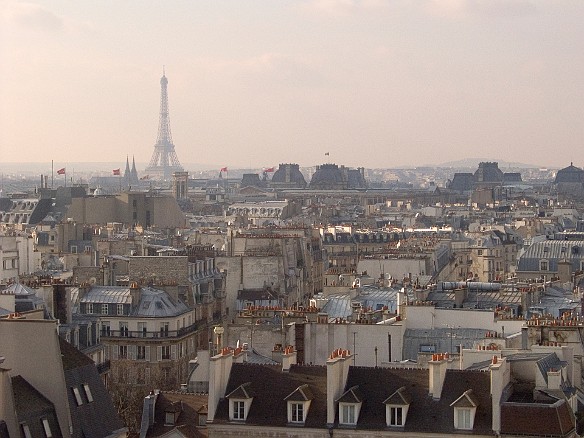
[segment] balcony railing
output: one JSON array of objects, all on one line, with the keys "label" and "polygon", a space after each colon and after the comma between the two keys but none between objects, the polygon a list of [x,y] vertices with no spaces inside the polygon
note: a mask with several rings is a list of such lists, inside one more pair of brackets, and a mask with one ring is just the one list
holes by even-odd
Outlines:
[{"label": "balcony railing", "polygon": [[198,322],[187,327],[180,328],[179,330],[170,330],[148,331],[132,331],[121,329],[123,330],[101,330],[100,334],[102,338],[130,338],[153,339],[174,338],[181,337],[198,330],[200,326],[200,322]]}]

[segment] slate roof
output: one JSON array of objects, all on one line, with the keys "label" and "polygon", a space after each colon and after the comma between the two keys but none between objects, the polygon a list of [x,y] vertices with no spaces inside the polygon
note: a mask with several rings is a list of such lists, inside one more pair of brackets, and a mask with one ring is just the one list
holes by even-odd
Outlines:
[{"label": "slate roof", "polygon": [[[61,338],[59,338],[60,347],[62,358],[73,427],[73,438],[99,438],[108,436],[119,430],[124,428],[124,423],[119,418],[110,396],[92,360]],[[78,405],[72,388],[77,388],[81,397],[82,404]],[[85,390],[84,385],[89,388],[92,400],[90,401]]]},{"label": "slate roof", "polygon": [[568,404],[565,400],[560,400],[553,404],[531,403],[503,403],[501,407],[501,434],[515,434],[520,435],[558,437],[570,436],[575,428],[575,423],[574,416]]},{"label": "slate roof", "polygon": [[26,423],[33,437],[40,437],[45,436],[41,420],[44,418],[48,421],[52,434],[54,438],[61,438],[62,436],[57,417],[54,405],[21,376],[18,375],[11,378],[17,419],[21,423]]},{"label": "slate roof", "polygon": [[335,401],[343,403],[362,403],[364,398],[360,390],[358,385],[355,385],[347,390]]},{"label": "slate roof", "polygon": [[303,384],[295,390],[284,399],[286,401],[306,401],[313,400],[314,396],[308,384]]},{"label": "slate roof", "polygon": [[412,396],[403,432],[420,433],[428,432],[447,435],[456,433],[453,420],[454,410],[450,405],[470,388],[476,396],[478,405],[472,434],[483,434],[492,435],[492,410],[490,396],[490,374],[482,371],[471,371],[447,370],[440,401],[429,396],[429,373],[426,369],[379,368],[357,367],[350,367],[346,387],[358,385],[364,397],[356,429],[373,429],[386,430],[385,406],[384,401],[398,389],[402,387]]},{"label": "slate roof", "polygon": [[[285,373],[281,371],[281,366],[271,366],[234,363],[232,367],[226,393],[228,395],[244,383],[251,382],[255,395],[245,424],[267,426],[284,427],[288,424],[286,396],[296,390],[299,386],[307,384],[312,392],[313,398],[306,418],[305,427],[326,427],[326,366],[303,366],[295,365],[291,366],[290,371]],[[218,406],[214,423],[229,423],[229,407],[227,399],[223,399]]]},{"label": "slate roof", "polygon": [[171,430],[178,430],[186,436],[195,438],[208,436],[208,432],[206,428],[197,427],[197,412],[205,410],[208,402],[208,396],[199,394],[161,392],[157,395],[154,416],[155,418],[154,423],[146,435],[148,437],[157,437],[166,435],[169,431],[169,426],[164,426],[166,409],[174,403],[182,403],[182,411],[177,420],[176,426]]}]

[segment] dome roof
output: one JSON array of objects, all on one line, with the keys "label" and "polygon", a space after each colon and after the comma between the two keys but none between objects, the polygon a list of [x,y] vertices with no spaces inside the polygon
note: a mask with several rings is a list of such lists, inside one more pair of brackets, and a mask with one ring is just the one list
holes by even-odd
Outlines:
[{"label": "dome roof", "polygon": [[343,184],[343,175],[337,164],[324,164],[318,167],[312,178],[310,184],[311,188],[317,188],[321,186],[326,186],[330,185]]},{"label": "dome roof", "polygon": [[300,172],[298,164],[280,164],[278,169],[272,177],[271,182],[274,183],[291,183],[303,188],[306,187],[306,181],[302,173]]},{"label": "dome roof", "polygon": [[571,163],[570,166],[564,168],[558,171],[556,175],[555,183],[580,183],[584,182],[584,171],[577,167],[573,166],[573,163]]}]

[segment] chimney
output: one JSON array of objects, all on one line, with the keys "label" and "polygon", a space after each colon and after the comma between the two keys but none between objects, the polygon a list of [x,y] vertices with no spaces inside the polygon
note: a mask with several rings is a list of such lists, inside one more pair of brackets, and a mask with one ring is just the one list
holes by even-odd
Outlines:
[{"label": "chimney", "polygon": [[[576,386],[576,379],[581,378],[581,373],[576,374],[576,367],[574,355],[574,348],[566,346],[561,346],[561,353],[560,358],[567,362],[567,377],[572,384],[572,385],[576,387],[580,387],[580,385]],[[580,375],[580,377],[577,376]]]},{"label": "chimney", "polygon": [[335,401],[341,396],[346,385],[351,355],[350,351],[341,349],[335,349],[331,354],[326,362],[327,368],[327,425],[330,426],[334,425],[336,416],[336,405]]},{"label": "chimney", "polygon": [[501,425],[501,405],[503,392],[510,382],[510,368],[506,358],[496,358],[494,357],[490,366],[491,378],[491,389],[492,411],[492,429],[496,436],[500,435]]},{"label": "chimney", "polygon": [[465,288],[460,288],[462,289],[457,289],[454,291],[455,295],[455,304],[457,308],[462,308],[463,304],[467,297],[467,289]]},{"label": "chimney", "polygon": [[0,417],[6,422],[6,426],[11,437],[12,436],[20,436],[19,426],[16,415],[16,409],[10,374],[10,369],[1,367],[1,363],[4,361],[4,357],[0,357]]},{"label": "chimney", "polygon": [[521,330],[521,349],[523,350],[527,350],[528,348],[528,327],[522,327]]},{"label": "chimney", "polygon": [[433,354],[431,361],[428,362],[429,370],[429,394],[435,399],[439,400],[441,396],[442,388],[444,383],[446,371],[448,366],[448,361],[444,354]]},{"label": "chimney", "polygon": [[559,390],[561,386],[562,376],[561,369],[550,369],[547,373],[548,380],[547,382],[548,390]]},{"label": "chimney", "polygon": [[223,348],[218,355],[214,356],[210,359],[209,387],[208,406],[208,422],[212,424],[219,401],[224,398],[233,362],[233,354],[229,348]]},{"label": "chimney", "polygon": [[131,308],[135,308],[139,305],[141,298],[141,289],[137,283],[138,282],[132,282],[130,285]]},{"label": "chimney", "polygon": [[285,347],[284,352],[282,356],[282,371],[285,372],[289,372],[291,365],[296,365],[297,363],[297,352],[295,351],[293,346],[289,346]]}]

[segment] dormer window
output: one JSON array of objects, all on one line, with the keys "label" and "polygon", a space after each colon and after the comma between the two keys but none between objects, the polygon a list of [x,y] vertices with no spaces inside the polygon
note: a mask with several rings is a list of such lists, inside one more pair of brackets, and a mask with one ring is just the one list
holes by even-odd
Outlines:
[{"label": "dormer window", "polygon": [[304,424],[308,413],[313,396],[312,392],[308,384],[305,384],[300,386],[283,400],[287,401],[288,419],[288,423],[295,424]]},{"label": "dormer window", "polygon": [[472,430],[474,425],[474,421],[478,404],[478,402],[472,390],[467,390],[449,406],[454,407],[454,428],[460,430]]},{"label": "dormer window", "polygon": [[389,427],[401,427],[405,426],[406,419],[411,401],[411,396],[406,393],[406,387],[401,387],[392,394],[383,402],[386,406],[386,425]]},{"label": "dormer window", "polygon": [[253,393],[251,390],[251,382],[246,383],[241,385],[225,397],[229,400],[229,416],[231,421],[246,421],[253,399]]},{"label": "dormer window", "polygon": [[340,415],[339,423],[347,425],[355,425],[357,421],[356,420],[356,404],[339,403],[339,417]]},{"label": "dormer window", "polygon": [[336,400],[339,404],[339,425],[355,426],[357,424],[359,415],[363,400],[363,396],[359,390],[358,386],[354,386],[345,392],[340,398]]},{"label": "dormer window", "polygon": [[539,265],[540,263],[540,271],[548,271],[549,269],[549,261],[544,259],[545,260],[540,260]]}]

